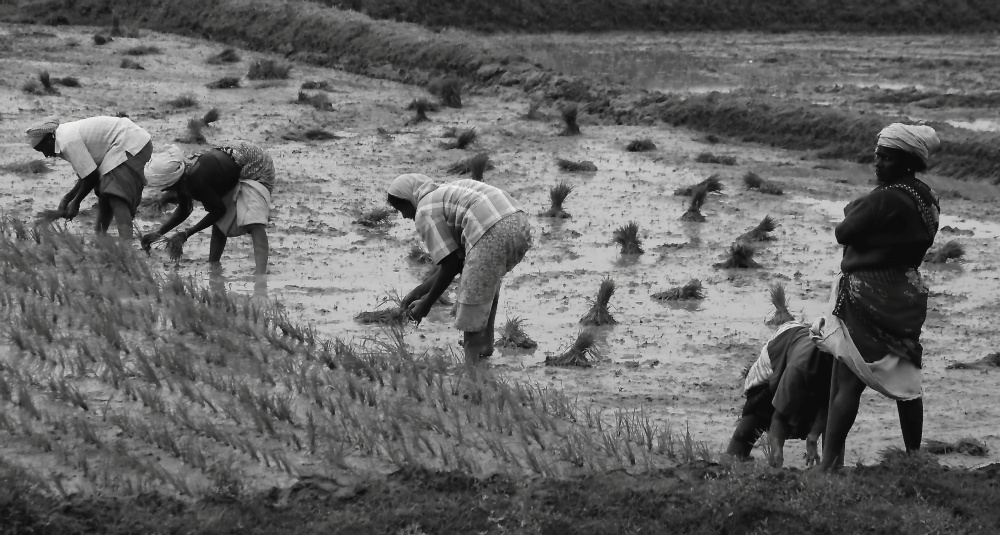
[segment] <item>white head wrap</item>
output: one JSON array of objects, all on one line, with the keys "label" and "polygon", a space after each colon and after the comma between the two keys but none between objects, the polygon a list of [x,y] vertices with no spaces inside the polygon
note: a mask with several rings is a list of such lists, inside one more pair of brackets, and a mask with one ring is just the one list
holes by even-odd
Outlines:
[{"label": "white head wrap", "polygon": [[144,171],[148,187],[157,190],[162,190],[174,185],[179,181],[185,170],[184,154],[180,148],[175,145],[168,145],[162,150],[154,154],[146,165]]},{"label": "white head wrap", "polygon": [[390,185],[388,189],[388,194],[410,202],[416,209],[421,198],[439,187],[432,179],[424,175],[412,173],[398,176]]},{"label": "white head wrap", "polygon": [[44,118],[41,122],[34,125],[27,129],[26,133],[29,144],[33,147],[37,146],[39,142],[49,134],[54,132],[61,122],[58,116],[49,116]]},{"label": "white head wrap", "polygon": [[900,123],[893,123],[886,127],[879,133],[877,145],[901,150],[911,153],[919,157],[926,166],[929,156],[940,148],[941,143],[933,127],[922,125],[907,125]]}]

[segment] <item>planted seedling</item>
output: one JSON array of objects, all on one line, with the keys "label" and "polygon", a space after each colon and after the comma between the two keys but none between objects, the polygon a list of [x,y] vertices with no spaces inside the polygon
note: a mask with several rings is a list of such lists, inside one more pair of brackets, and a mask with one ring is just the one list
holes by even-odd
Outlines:
[{"label": "planted seedling", "polygon": [[625,255],[634,255],[643,254],[644,252],[641,246],[641,240],[639,236],[639,228],[636,222],[632,221],[615,230],[613,236],[613,242],[621,246],[620,254]]},{"label": "planted seedling", "polygon": [[469,159],[468,163],[469,171],[472,179],[483,182],[484,171],[489,166],[490,162],[489,156],[485,153],[479,153]]},{"label": "planted seedling", "polygon": [[691,222],[705,222],[706,220],[700,210],[706,199],[708,191],[704,188],[698,188],[692,195],[687,209],[684,214],[683,213],[679,220]]},{"label": "planted seedling", "polygon": [[781,282],[771,285],[769,292],[771,302],[775,309],[772,315],[765,323],[769,325],[780,325],[795,320],[794,316],[788,311],[788,301],[784,286]]},{"label": "planted seedling", "polygon": [[560,182],[549,189],[550,201],[551,204],[549,209],[539,214],[540,216],[544,217],[561,218],[559,219],[571,218],[570,214],[564,211],[563,206],[565,200],[574,188],[566,182]]},{"label": "planted seedling", "polygon": [[586,325],[599,326],[603,325],[616,324],[617,322],[611,315],[609,309],[609,302],[615,291],[615,282],[608,276],[603,279],[600,285],[596,298],[592,304],[590,310],[581,318],[580,323]]},{"label": "planted seedling", "polygon": [[990,451],[986,444],[979,440],[970,437],[966,437],[953,442],[944,441],[932,439],[926,439],[924,445],[924,450],[932,454],[938,454],[959,453],[971,456],[986,457]]},{"label": "planted seedling", "polygon": [[713,264],[713,267],[723,269],[736,268],[741,269],[762,267],[759,263],[755,261],[753,257],[756,251],[753,246],[745,242],[737,241],[730,246],[725,259],[721,262]]},{"label": "planted seedling", "polygon": [[508,318],[501,330],[500,338],[494,343],[495,347],[508,348],[533,349],[537,347],[537,343],[528,336],[523,327],[524,323],[522,318],[517,317],[513,318]]},{"label": "planted seedling", "polygon": [[776,220],[767,214],[757,226],[737,238],[737,241],[754,242],[772,241],[777,239],[769,234],[779,226]]},{"label": "planted seedling", "polygon": [[930,263],[944,263],[952,259],[959,259],[963,257],[965,253],[964,248],[957,240],[950,240],[937,249],[926,254],[924,261]]},{"label": "planted seedling", "polygon": [[704,290],[701,281],[697,279],[693,279],[684,285],[671,288],[665,291],[656,293],[651,296],[654,299],[659,300],[676,301],[699,300],[704,299]]},{"label": "planted seedling", "polygon": [[561,136],[574,136],[582,134],[577,121],[578,117],[578,107],[574,104],[569,104],[562,107],[560,111],[564,122],[564,129],[558,134]]},{"label": "planted seedling", "polygon": [[594,330],[590,329],[584,329],[579,333],[571,346],[564,352],[557,356],[547,356],[544,364],[548,366],[577,367],[591,367],[596,362],[606,357],[603,346]]}]

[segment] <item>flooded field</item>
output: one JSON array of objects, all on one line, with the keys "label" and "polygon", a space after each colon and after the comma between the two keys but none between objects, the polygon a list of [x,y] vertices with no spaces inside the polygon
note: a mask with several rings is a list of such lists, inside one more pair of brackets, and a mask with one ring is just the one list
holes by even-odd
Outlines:
[{"label": "flooded field", "polygon": [[[518,93],[464,94],[464,107],[431,113],[429,122],[411,125],[407,104],[428,94],[422,89],[295,63],[288,81],[246,81],[247,62],[258,55],[241,51],[244,61],[229,65],[205,64],[222,47],[205,41],[147,32],[139,39],[120,38],[98,48],[87,28],[0,27],[0,65],[7,75],[0,84],[0,167],[29,162],[39,156],[24,143],[22,131],[42,116],[57,114],[68,120],[124,111],[162,146],[183,135],[189,119],[217,106],[222,118],[206,132],[208,145],[181,144],[188,154],[242,139],[268,148],[279,173],[270,226],[271,264],[267,284],[255,284],[249,238],[230,239],[221,274],[210,275],[206,265],[209,237],[206,231],[187,241],[184,259],[175,266],[160,249],[153,252],[157,267],[265,299],[279,299],[291,314],[313,323],[323,336],[357,340],[377,334],[379,328],[357,323],[356,314],[378,308],[390,293],[409,291],[427,268],[407,258],[418,239],[411,222],[399,219],[376,231],[353,223],[364,211],[384,205],[386,184],[400,173],[417,172],[448,182],[447,168],[477,152],[487,152],[496,169],[486,172],[485,181],[510,191],[532,217],[536,246],[503,283],[498,321],[520,317],[539,348],[530,352],[498,351],[488,365],[513,377],[558,390],[607,412],[641,407],[657,425],[685,429],[717,450],[724,448],[742,406],[741,375],[770,333],[768,290],[774,283],[784,283],[795,317],[808,321],[823,310],[841,254],[832,233],[846,203],[870,190],[871,168],[849,162],[812,160],[805,154],[752,145],[715,143],[696,132],[659,126],[637,127],[598,125],[581,113],[581,137],[562,137],[559,110],[543,105],[541,119],[525,119],[530,102]],[[650,90],[775,94],[810,101],[968,125],[996,125],[997,109],[928,108],[870,102],[888,89],[981,93],[995,88],[1000,76],[993,38],[714,35],[494,38],[553,68],[625,78]],[[1000,350],[994,327],[1000,319],[997,188],[931,176],[926,179],[943,195],[941,242],[956,238],[967,250],[964,260],[924,268],[933,295],[924,335],[925,438],[972,437],[997,446],[1000,406],[995,399],[1000,373],[944,369],[952,360],[969,361]],[[570,346],[604,277],[617,283],[610,310],[619,324],[604,328],[608,358],[591,369],[545,368],[544,359]],[[40,210],[54,208],[73,180],[67,163],[53,160],[48,174],[0,173],[4,213],[29,220]],[[884,447],[901,444],[894,404],[869,392],[848,441],[847,462],[871,462]],[[715,269],[733,240],[769,215],[778,220],[777,239],[755,253],[761,269]],[[438,307],[419,327],[407,326],[406,340],[419,350],[458,358],[460,334],[452,328],[448,307]],[[705,223],[680,222],[688,198],[672,195],[676,188],[693,184],[718,173],[725,188],[704,205]],[[699,303],[679,305],[657,302],[649,295],[699,278],[708,297]],[[59,87],[59,95],[27,95],[21,88],[40,71],[79,78],[80,87]],[[623,258],[611,240],[615,228],[636,221],[645,254]],[[564,205],[573,218],[562,220],[534,217],[549,206],[549,188],[562,180],[575,187]],[[297,103],[302,82],[327,81],[330,111]],[[440,145],[450,128],[474,128],[478,135],[472,150],[444,150]],[[745,190],[742,177],[748,170],[781,184],[784,196]],[[158,47],[160,52],[135,58],[145,70],[120,69],[125,51],[141,43]],[[597,172],[567,173],[558,169],[556,158],[594,162]],[[285,138],[309,128],[322,128],[337,137],[327,141],[293,141]],[[994,448],[987,458],[947,456],[950,465],[978,465],[1000,459]],[[146,209],[136,221],[143,231],[153,230],[166,216]],[[205,85],[224,76],[240,77],[242,87],[220,91]],[[804,444],[790,443],[785,457],[792,466],[803,466]],[[194,97],[197,108],[176,110],[164,103],[183,94]],[[649,138],[656,150],[632,153],[624,149],[630,141]],[[734,165],[698,163],[702,153],[733,158]],[[81,215],[69,227],[88,233],[92,215]]]}]

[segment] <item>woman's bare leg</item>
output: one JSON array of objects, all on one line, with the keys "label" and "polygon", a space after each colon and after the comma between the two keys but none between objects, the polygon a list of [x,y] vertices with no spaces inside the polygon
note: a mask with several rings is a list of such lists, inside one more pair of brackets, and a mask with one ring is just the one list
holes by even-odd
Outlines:
[{"label": "woman's bare leg", "polygon": [[212,228],[212,235],[210,244],[209,261],[211,263],[220,263],[223,252],[227,242],[227,236],[218,227],[213,225]]},{"label": "woman's bare leg", "polygon": [[911,452],[919,450],[922,439],[923,411],[922,397],[917,399],[906,401],[897,401],[897,408],[905,447],[907,452]]},{"label": "woman's bare leg", "polygon": [[856,419],[860,403],[860,398],[865,388],[865,384],[855,375],[848,366],[838,362],[833,374],[836,382],[836,393],[831,398],[826,429],[824,434],[823,455],[821,463],[822,470],[831,471],[842,465],[847,435]]},{"label": "woman's bare leg", "polygon": [[246,225],[247,230],[251,237],[253,244],[255,263],[255,274],[259,276],[267,274],[267,270],[269,251],[269,246],[265,226],[261,224]]}]

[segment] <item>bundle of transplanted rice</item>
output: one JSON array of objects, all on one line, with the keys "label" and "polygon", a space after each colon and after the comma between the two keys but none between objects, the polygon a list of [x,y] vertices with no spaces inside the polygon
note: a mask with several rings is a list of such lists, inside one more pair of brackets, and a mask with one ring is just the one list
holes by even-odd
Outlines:
[{"label": "bundle of transplanted rice", "polygon": [[124,69],[141,70],[145,70],[141,64],[134,60],[130,58],[123,58],[120,64],[120,68]]},{"label": "bundle of transplanted rice", "polygon": [[783,195],[784,193],[782,186],[773,182],[765,180],[756,173],[752,171],[747,171],[743,176],[743,181],[747,190],[754,190],[765,194],[778,195]]},{"label": "bundle of transplanted rice", "polygon": [[676,301],[699,300],[704,299],[705,296],[703,286],[699,279],[693,279],[684,285],[671,288],[665,291],[656,293],[651,295],[652,298],[658,300]]},{"label": "bundle of transplanted rice", "polygon": [[788,301],[783,283],[777,282],[770,286],[769,293],[771,302],[774,307],[774,312],[771,316],[765,323],[768,325],[780,325],[795,320],[794,316],[788,311]]},{"label": "bundle of transplanted rice", "polygon": [[944,263],[952,259],[959,259],[963,257],[965,253],[964,248],[957,240],[950,240],[940,247],[932,251],[928,252],[923,261],[929,263]]},{"label": "bundle of transplanted rice", "polygon": [[578,107],[574,104],[570,104],[562,107],[560,111],[565,124],[563,130],[558,134],[561,136],[571,136],[580,135],[581,133],[577,120],[578,114]]},{"label": "bundle of transplanted rice", "polygon": [[37,159],[21,163],[14,163],[0,166],[0,170],[19,175],[33,175],[50,173],[51,169],[44,160]]},{"label": "bundle of transplanted rice", "polygon": [[508,318],[501,329],[500,338],[494,343],[495,347],[512,349],[516,348],[521,349],[533,349],[537,347],[537,342],[530,338],[524,330],[524,323],[523,319],[519,317]]},{"label": "bundle of transplanted rice", "polygon": [[762,266],[752,258],[756,251],[754,247],[745,242],[737,241],[730,246],[725,259],[721,262],[713,264],[713,267],[725,269],[734,268],[740,269],[755,268],[759,268]]},{"label": "bundle of transplanted rice", "polygon": [[953,442],[949,442],[931,439],[926,439],[924,443],[924,448],[928,453],[937,454],[959,453],[971,456],[986,457],[990,451],[984,442],[968,437]]},{"label": "bundle of transplanted rice", "polygon": [[547,356],[545,362],[545,366],[578,367],[591,367],[596,362],[606,357],[605,356],[603,345],[596,332],[591,329],[584,329],[579,334],[571,346],[564,352],[556,356]]},{"label": "bundle of transplanted rice", "polygon": [[483,181],[484,171],[489,167],[491,162],[487,153],[479,153],[468,160],[468,168],[472,179],[482,182]]},{"label": "bundle of transplanted rice", "polygon": [[394,210],[387,207],[376,207],[365,212],[357,219],[352,222],[368,228],[381,228],[387,226],[391,223]]},{"label": "bundle of transplanted rice", "polygon": [[626,146],[626,150],[630,152],[638,152],[651,151],[656,149],[655,143],[651,140],[647,138],[642,139],[637,139],[632,141]]},{"label": "bundle of transplanted rice", "polygon": [[770,235],[779,225],[776,220],[767,214],[758,225],[737,238],[737,241],[754,242],[772,241],[776,238]]},{"label": "bundle of transplanted rice", "polygon": [[418,245],[413,245],[410,250],[408,254],[408,258],[413,261],[424,264],[432,264],[433,260],[431,256],[428,252]]},{"label": "bundle of transplanted rice", "polygon": [[559,158],[557,160],[557,165],[561,170],[569,172],[597,172],[597,167],[593,162],[587,161],[575,161]]},{"label": "bundle of transplanted rice", "polygon": [[455,141],[440,144],[443,149],[465,149],[476,140],[477,135],[475,127],[458,132]]},{"label": "bundle of transplanted rice", "polygon": [[563,210],[563,205],[564,201],[573,190],[573,186],[565,182],[559,182],[549,190],[551,205],[549,209],[539,214],[542,217],[548,217],[564,219],[572,216]]},{"label": "bundle of transplanted rice", "polygon": [[284,140],[304,142],[302,141],[321,141],[335,139],[339,139],[342,137],[318,127],[311,127],[307,128],[297,127],[292,127],[294,128],[280,137]]},{"label": "bundle of transplanted rice", "polygon": [[617,324],[617,321],[612,317],[608,307],[609,302],[615,291],[615,282],[609,277],[605,277],[602,281],[596,297],[589,311],[581,318],[580,323],[587,325],[599,326],[613,324]]},{"label": "bundle of transplanted rice", "polygon": [[177,232],[172,235],[168,238],[162,237],[156,242],[162,245],[163,249],[167,251],[170,260],[177,262],[183,257],[183,246],[187,238],[183,233]]},{"label": "bundle of transplanted rice", "polygon": [[56,209],[50,209],[44,210],[38,212],[35,217],[35,225],[45,225],[50,224],[60,219],[65,218],[66,214],[66,210]]},{"label": "bundle of transplanted rice", "polygon": [[970,362],[962,362],[954,361],[946,365],[946,369],[971,369],[982,370],[1000,367],[1000,352],[994,352],[996,353],[991,353],[980,359]]},{"label": "bundle of transplanted rice", "polygon": [[706,219],[700,210],[707,198],[708,192],[706,188],[698,188],[693,193],[687,209],[684,214],[680,217],[680,221],[695,222],[705,222]]},{"label": "bundle of transplanted rice", "polygon": [[469,173],[472,171],[473,164],[480,160],[481,158],[485,160],[484,170],[490,170],[495,169],[495,166],[486,153],[479,153],[471,157],[458,161],[447,169],[446,172],[450,174],[457,174],[461,175]]},{"label": "bundle of transplanted rice", "polygon": [[225,89],[240,88],[240,78],[231,76],[227,76],[206,84],[206,87],[213,89]]},{"label": "bundle of transplanted rice", "polygon": [[355,319],[363,324],[397,324],[404,323],[407,318],[407,312],[401,305],[402,298],[396,293],[390,293],[387,298],[381,301],[375,310],[362,312],[356,315]]},{"label": "bundle of transplanted rice", "polygon": [[719,174],[712,174],[707,178],[695,185],[678,188],[674,191],[673,195],[678,196],[690,196],[696,191],[703,189],[710,193],[713,192],[720,192],[724,189]]},{"label": "bundle of transplanted rice", "polygon": [[620,254],[625,255],[633,255],[645,253],[641,246],[641,240],[639,237],[639,228],[636,222],[630,220],[630,222],[616,229],[613,234],[613,242],[621,246]]}]

